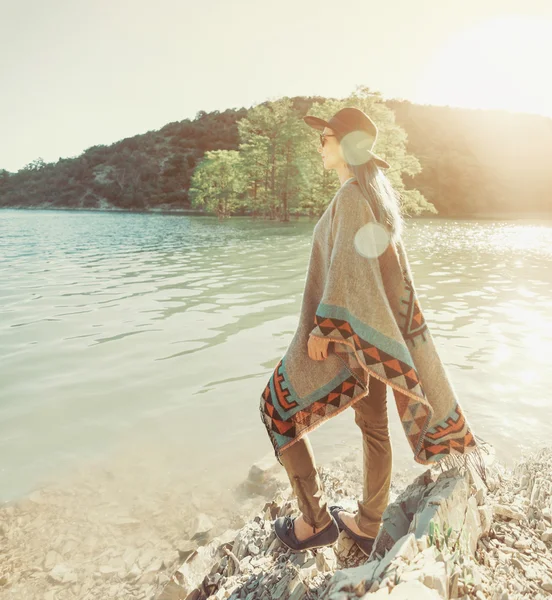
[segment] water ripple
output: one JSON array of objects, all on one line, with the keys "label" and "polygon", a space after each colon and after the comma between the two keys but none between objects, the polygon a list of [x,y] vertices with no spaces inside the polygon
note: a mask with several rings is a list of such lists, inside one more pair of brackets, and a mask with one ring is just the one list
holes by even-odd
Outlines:
[{"label": "water ripple", "polygon": [[[0,211],[0,455],[4,498],[22,493],[49,469],[92,452],[104,452],[131,432],[155,426],[182,445],[174,451],[203,458],[182,465],[182,476],[211,477],[222,447],[230,445],[237,455],[255,457],[271,450],[258,416],[259,396],[271,371],[291,340],[298,320],[314,222],[268,223],[236,218],[226,223],[207,217],[52,211]],[[548,361],[552,348],[552,222],[501,222],[462,220],[420,219],[407,222],[405,239],[421,307],[462,404],[478,433],[504,451],[511,449],[513,435],[524,444],[535,443],[552,435],[549,419],[551,378]],[[325,434],[318,436],[320,457],[330,456],[338,443],[353,446],[351,424],[336,418],[324,426]],[[224,465],[220,468],[247,469],[248,465]],[[412,460],[405,447],[396,456]]]}]

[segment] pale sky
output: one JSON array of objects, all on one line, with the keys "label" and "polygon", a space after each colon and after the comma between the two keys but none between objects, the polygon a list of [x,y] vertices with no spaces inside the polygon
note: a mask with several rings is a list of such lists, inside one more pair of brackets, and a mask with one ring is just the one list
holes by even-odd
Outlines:
[{"label": "pale sky", "polygon": [[207,0],[196,2],[181,0],[0,0],[0,167],[13,172],[40,156],[47,162],[77,155],[92,145],[107,144],[187,118],[193,119],[197,112],[253,106],[266,100],[297,96],[346,97],[359,83],[381,92],[385,98],[402,98],[419,103],[530,112],[552,116],[552,82],[549,74],[552,55],[552,2],[548,0],[359,0],[335,2],[324,0]]}]

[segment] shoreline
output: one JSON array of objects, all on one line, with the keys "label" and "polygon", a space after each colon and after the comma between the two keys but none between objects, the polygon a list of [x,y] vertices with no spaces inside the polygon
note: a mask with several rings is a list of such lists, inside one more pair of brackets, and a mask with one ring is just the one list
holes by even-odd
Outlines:
[{"label": "shoreline", "polygon": [[[454,585],[459,589],[478,591],[488,600],[512,600],[518,596],[503,596],[504,591],[538,583],[533,572],[525,573],[526,560],[552,577],[552,448],[537,447],[531,451],[522,451],[510,471],[495,459],[496,468],[489,471],[492,490],[485,490],[480,481],[435,466],[414,477],[409,469],[393,473],[390,501],[383,518],[392,536],[379,536],[374,548],[383,555],[365,558],[343,532],[336,547],[293,555],[275,539],[271,521],[278,516],[299,514],[285,472],[271,453],[251,467],[249,474],[235,490],[207,490],[201,496],[189,491],[189,482],[174,481],[169,492],[163,487],[158,495],[145,498],[154,481],[146,471],[133,477],[149,485],[135,490],[125,478],[130,465],[83,467],[81,479],[71,479],[71,486],[51,484],[0,507],[0,533],[5,549],[0,569],[0,598],[104,600],[108,598],[170,599],[175,598],[226,600],[246,597],[254,581],[257,592],[250,599],[272,600],[272,591],[280,585],[280,599],[335,598],[357,598],[344,590],[360,586],[384,596],[409,578],[432,588]],[[438,510],[448,524],[470,522],[467,543],[473,552],[462,550],[455,558],[442,547],[441,554],[428,550],[427,533],[397,531],[397,509],[415,498],[431,499],[431,486],[437,505],[445,497],[449,498]],[[353,511],[362,490],[362,465],[352,463],[353,452],[319,468],[329,504],[338,503]],[[491,571],[503,590],[492,596],[488,580]],[[452,572],[460,566],[466,568],[452,580]],[[440,570],[451,563],[446,579]],[[486,534],[481,519],[490,521]],[[235,562],[224,548],[237,557],[238,571]],[[470,576],[480,582],[477,590]],[[541,598],[532,591],[528,598]],[[409,520],[423,522],[411,514]],[[546,533],[551,538],[537,540]]]},{"label": "shoreline", "polygon": [[[279,494],[238,532],[229,531],[205,546],[193,549],[179,568],[153,598],[159,600],[182,598],[189,600],[236,600],[246,598],[253,600],[355,600],[360,597],[364,600],[385,598],[400,600],[472,600],[546,600],[552,592],[552,446],[546,446],[521,457],[509,471],[488,454],[483,479],[465,463],[463,468],[455,467],[439,472],[436,464],[416,478],[389,503],[383,515],[383,522],[369,558],[364,555],[344,530],[334,546],[296,553],[285,547],[275,535],[272,522],[275,518],[298,514],[296,502],[289,494]],[[353,498],[347,497],[348,483],[339,471],[322,469],[321,476],[325,491],[347,510],[355,511]]]},{"label": "shoreline", "polygon": [[[197,209],[181,208],[164,208],[124,209],[113,207],[90,208],[84,207],[57,207],[43,205],[45,206],[1,206],[0,210],[49,211],[108,213],[149,214],[203,216],[217,218],[216,214],[202,211]],[[517,221],[533,220],[552,221],[552,213],[521,213],[517,214],[507,213],[473,213],[464,215],[439,215],[431,214],[415,216],[406,216],[405,219],[432,220],[484,220]],[[253,217],[249,215],[232,215],[228,219],[246,219],[258,221],[265,221],[271,223],[292,223],[301,218],[314,221],[316,217],[310,217],[307,213],[297,215],[290,215],[290,220],[285,222],[274,219],[267,219],[260,217]]]}]

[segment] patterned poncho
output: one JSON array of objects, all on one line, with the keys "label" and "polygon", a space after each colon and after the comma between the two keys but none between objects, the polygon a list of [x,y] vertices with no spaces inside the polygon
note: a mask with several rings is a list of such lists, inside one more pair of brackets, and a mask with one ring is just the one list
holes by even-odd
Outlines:
[{"label": "patterned poncho", "polygon": [[[385,238],[385,230],[377,222],[369,202],[364,197],[355,179],[351,178],[342,185],[315,226],[298,327],[284,355],[278,362],[261,396],[260,412],[279,461],[281,452],[303,436],[366,395],[369,377],[376,377],[391,387],[402,424],[416,462],[423,464],[432,464],[447,458],[476,451],[477,463],[482,464],[479,445],[461,408],[443,364],[438,354],[418,300],[406,252],[402,244]],[[312,360],[308,354],[309,335],[329,340],[327,359]]]}]

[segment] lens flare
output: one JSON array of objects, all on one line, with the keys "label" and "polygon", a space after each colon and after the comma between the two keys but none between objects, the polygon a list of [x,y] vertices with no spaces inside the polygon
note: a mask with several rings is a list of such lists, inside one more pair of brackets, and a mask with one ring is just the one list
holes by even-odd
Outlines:
[{"label": "lens flare", "polygon": [[390,236],[386,229],[379,223],[368,223],[360,228],[355,234],[354,243],[356,251],[363,256],[367,258],[377,258],[385,252],[390,242]]},{"label": "lens flare", "polygon": [[351,165],[357,166],[366,163],[371,157],[370,151],[374,143],[374,138],[364,131],[357,130],[347,134],[341,139],[340,144],[344,160]]}]

